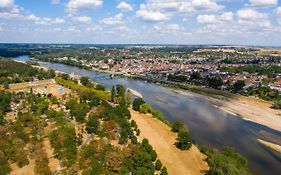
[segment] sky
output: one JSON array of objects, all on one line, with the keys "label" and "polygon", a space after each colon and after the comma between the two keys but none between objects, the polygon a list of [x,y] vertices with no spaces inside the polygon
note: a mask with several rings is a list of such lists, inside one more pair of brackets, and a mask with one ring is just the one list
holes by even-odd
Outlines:
[{"label": "sky", "polygon": [[41,43],[117,44],[220,44],[245,45],[281,46],[281,2],[277,0],[0,0],[0,42]]}]

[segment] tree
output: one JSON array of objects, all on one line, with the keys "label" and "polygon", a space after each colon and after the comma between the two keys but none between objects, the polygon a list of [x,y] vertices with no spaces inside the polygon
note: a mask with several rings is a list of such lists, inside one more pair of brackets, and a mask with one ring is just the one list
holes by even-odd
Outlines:
[{"label": "tree", "polygon": [[178,134],[177,142],[175,143],[177,148],[181,149],[182,150],[189,150],[192,146],[192,141],[191,137],[189,133],[185,131],[183,131],[179,133]]},{"label": "tree", "polygon": [[161,171],[160,175],[168,175],[167,168],[165,167],[163,167]]},{"label": "tree", "polygon": [[2,111],[0,111],[0,125],[3,125],[5,121],[4,116]]},{"label": "tree", "polygon": [[126,96],[126,103],[129,107],[132,103],[133,101],[133,96],[130,90],[128,90]]},{"label": "tree", "polygon": [[86,131],[91,134],[92,133],[98,134],[97,133],[99,129],[100,123],[98,119],[95,115],[91,114],[90,114],[88,122],[86,124]]},{"label": "tree", "polygon": [[65,80],[69,80],[70,78],[69,74],[63,73],[62,75],[61,73],[61,78]]},{"label": "tree", "polygon": [[87,85],[90,81],[88,77],[81,77],[80,79],[80,83],[84,85]]},{"label": "tree", "polygon": [[233,86],[233,91],[236,93],[242,90],[243,90],[243,89],[245,85],[245,81],[239,80],[235,82]]},{"label": "tree", "polygon": [[111,93],[111,100],[113,103],[116,96],[116,91],[115,86],[112,86]]},{"label": "tree", "polygon": [[151,113],[152,109],[152,108],[149,104],[145,103],[141,105],[140,108],[140,112],[145,114],[150,113]]},{"label": "tree", "polygon": [[198,72],[193,72],[190,76],[190,80],[196,80],[201,79],[201,74]]},{"label": "tree", "polygon": [[208,163],[210,167],[208,174],[213,175],[249,175],[250,173],[248,169],[248,163],[246,159],[235,151],[235,150],[229,147],[225,147],[221,153],[214,153],[210,156],[208,156]]},{"label": "tree", "polygon": [[172,131],[175,132],[177,132],[178,133],[184,129],[184,125],[181,121],[177,120],[173,123],[172,127]]},{"label": "tree", "polygon": [[124,98],[125,98],[125,90],[124,86],[123,86],[119,84],[116,86],[117,93],[119,97]]},{"label": "tree", "polygon": [[276,100],[273,105],[272,107],[275,109],[281,109],[281,100]]},{"label": "tree", "polygon": [[155,169],[157,170],[161,170],[162,166],[162,164],[160,160],[158,159],[155,164]]},{"label": "tree", "polygon": [[87,114],[89,110],[89,105],[88,107],[87,103],[81,103],[74,106],[74,107],[70,109],[70,114],[75,117],[76,121],[81,123],[85,121],[86,114]]},{"label": "tree", "polygon": [[142,98],[136,98],[133,102],[133,109],[136,111],[140,111],[140,106],[145,103]]}]

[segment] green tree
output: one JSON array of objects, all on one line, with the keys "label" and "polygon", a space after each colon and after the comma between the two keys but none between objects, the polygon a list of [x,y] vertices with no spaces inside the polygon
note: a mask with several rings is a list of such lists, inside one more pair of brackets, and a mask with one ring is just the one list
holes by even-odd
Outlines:
[{"label": "green tree", "polygon": [[113,103],[116,96],[116,90],[115,86],[112,86],[111,93],[111,100]]},{"label": "green tree", "polygon": [[281,109],[281,100],[276,100],[273,105],[272,107],[275,109]]},{"label": "green tree", "polygon": [[184,129],[184,125],[181,121],[178,120],[174,121],[174,122],[172,126],[172,130],[173,132],[177,132],[178,133]]},{"label": "green tree", "polygon": [[189,133],[185,131],[181,131],[183,132],[178,133],[178,137],[176,143],[175,143],[177,148],[181,149],[182,150],[189,150],[192,146],[192,141],[191,137]]},{"label": "green tree", "polygon": [[80,83],[84,85],[87,85],[90,81],[88,77],[81,77],[80,79]]},{"label": "green tree", "polygon": [[126,96],[126,103],[129,107],[132,103],[133,101],[133,96],[130,90],[128,90]]},{"label": "green tree", "polygon": [[208,157],[208,162],[210,167],[209,172],[208,174],[213,175],[249,175],[250,173],[248,169],[248,163],[246,159],[235,151],[235,150],[229,147],[225,147],[221,153],[212,154],[212,155]]},{"label": "green tree", "polygon": [[85,121],[86,114],[87,114],[89,110],[89,105],[88,107],[87,103],[81,103],[74,106],[74,107],[70,109],[70,113],[74,118],[75,116],[76,121],[81,123]]},{"label": "green tree", "polygon": [[166,167],[163,167],[161,171],[160,175],[168,175],[168,172]]},{"label": "green tree", "polygon": [[157,170],[161,170],[162,166],[162,164],[160,160],[158,158],[155,164],[156,171]]},{"label": "green tree", "polygon": [[100,124],[99,120],[94,114],[90,114],[88,122],[86,124],[86,131],[89,133],[93,133],[97,134],[98,130],[99,130]]},{"label": "green tree", "polygon": [[141,105],[140,108],[140,112],[145,114],[150,113],[152,112],[152,108],[149,104],[145,103]]},{"label": "green tree", "polygon": [[136,98],[133,102],[133,109],[136,111],[140,111],[140,106],[145,103],[142,98]]},{"label": "green tree", "polygon": [[245,85],[245,81],[239,80],[235,82],[233,86],[233,91],[236,93],[242,90],[243,90],[243,89]]}]

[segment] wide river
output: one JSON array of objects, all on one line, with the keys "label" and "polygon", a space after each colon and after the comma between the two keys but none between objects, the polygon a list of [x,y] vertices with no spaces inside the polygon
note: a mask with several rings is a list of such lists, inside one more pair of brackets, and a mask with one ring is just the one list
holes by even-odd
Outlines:
[{"label": "wide river", "polygon": [[[73,73],[80,76],[88,76],[94,81],[99,83],[109,88],[117,84],[121,84],[129,88],[136,90],[142,94],[145,101],[149,103],[154,108],[160,111],[164,114],[164,118],[171,123],[176,120],[180,120],[185,123],[188,127],[195,143],[202,145],[206,145],[215,149],[220,149],[224,146],[230,146],[234,148],[248,159],[250,170],[253,175],[281,175],[281,154],[271,150],[257,142],[258,138],[281,145],[281,132],[269,128],[243,119],[232,115],[213,106],[209,101],[191,92],[182,90],[178,93],[171,89],[154,84],[148,83],[144,81],[127,78],[116,78],[110,79],[108,75],[82,69],[76,67],[53,63],[41,63],[41,65],[49,68],[67,73]],[[16,57],[15,60],[25,61],[29,59],[28,56]]]}]

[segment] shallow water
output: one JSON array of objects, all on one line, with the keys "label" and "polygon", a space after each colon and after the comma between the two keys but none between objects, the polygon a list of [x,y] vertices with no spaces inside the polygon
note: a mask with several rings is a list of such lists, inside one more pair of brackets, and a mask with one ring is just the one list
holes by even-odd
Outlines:
[{"label": "shallow water", "polygon": [[[248,159],[250,169],[253,175],[281,175],[281,155],[269,149],[257,142],[258,138],[281,145],[281,132],[269,128],[243,119],[225,112],[215,107],[207,100],[188,91],[181,91],[189,95],[182,95],[181,93],[177,93],[173,90],[143,81],[124,78],[118,78],[110,79],[108,75],[85,70],[76,67],[53,63],[42,63],[42,65],[53,69],[82,76],[88,76],[94,81],[104,85],[110,89],[112,85],[121,84],[132,89],[136,90],[142,94],[145,101],[152,105],[156,109],[160,111],[164,114],[164,118],[170,122],[177,120],[183,121],[188,127],[195,142],[201,145],[206,145],[216,149],[220,149],[224,146],[230,146],[234,148]],[[24,61],[28,60],[28,56],[15,58],[18,60]]]}]

